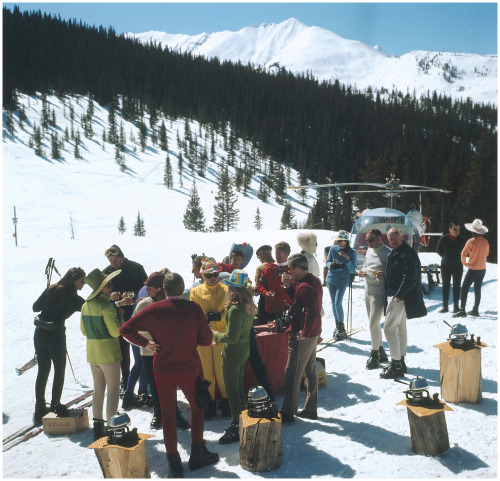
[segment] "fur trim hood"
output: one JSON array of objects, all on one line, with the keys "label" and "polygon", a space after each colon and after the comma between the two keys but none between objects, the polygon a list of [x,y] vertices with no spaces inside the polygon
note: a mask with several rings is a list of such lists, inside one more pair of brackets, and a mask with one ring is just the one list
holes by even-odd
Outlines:
[{"label": "fur trim hood", "polygon": [[317,245],[317,238],[316,234],[312,233],[299,233],[297,236],[297,240],[300,247],[306,252],[312,254],[316,253]]}]

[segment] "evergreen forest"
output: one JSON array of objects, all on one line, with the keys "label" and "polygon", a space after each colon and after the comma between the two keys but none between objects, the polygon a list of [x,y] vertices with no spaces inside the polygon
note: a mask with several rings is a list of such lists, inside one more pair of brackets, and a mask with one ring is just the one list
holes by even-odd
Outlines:
[{"label": "evergreen forest", "polygon": [[[121,106],[122,116],[133,121],[140,121],[139,106],[146,109],[153,118],[157,112],[172,118],[193,119],[216,130],[230,128],[236,136],[251,143],[264,155],[299,172],[302,183],[361,182],[383,182],[392,173],[404,184],[421,185],[451,190],[451,194],[430,193],[422,196],[422,213],[432,219],[433,232],[447,231],[447,223],[452,220],[462,224],[480,218],[489,229],[488,239],[492,248],[489,260],[496,262],[497,215],[497,110],[495,106],[475,103],[470,99],[456,101],[435,92],[419,98],[408,92],[370,90],[362,92],[353,87],[335,82],[319,82],[307,75],[300,76],[284,71],[274,74],[246,65],[209,60],[169,51],[156,44],[145,45],[117,34],[112,28],[92,27],[76,21],[66,21],[38,12],[21,12],[17,6],[12,10],[3,8],[3,108],[9,113],[17,110],[17,93],[90,96],[102,106]],[[310,214],[309,226],[319,225],[324,218],[324,228],[351,230],[355,210],[386,205],[386,200],[379,195],[348,195],[337,189],[319,189],[317,201]],[[397,208],[405,212],[419,202],[417,194],[404,194],[398,201]],[[428,248],[435,250],[435,238]]]}]

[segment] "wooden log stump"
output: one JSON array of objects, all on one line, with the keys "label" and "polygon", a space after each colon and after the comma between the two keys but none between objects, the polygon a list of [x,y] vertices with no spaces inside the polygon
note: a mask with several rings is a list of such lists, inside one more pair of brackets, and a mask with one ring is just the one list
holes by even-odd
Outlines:
[{"label": "wooden log stump", "polygon": [[482,400],[481,347],[486,347],[485,343],[467,350],[457,349],[453,348],[449,341],[444,343],[434,346],[440,350],[440,374],[441,396],[445,401],[459,403],[459,402],[478,403]]},{"label": "wooden log stump", "polygon": [[445,416],[445,411],[453,411],[450,407],[443,403],[441,407],[435,409],[409,405],[406,399],[397,404],[406,405],[410,429],[411,441],[413,450],[416,454],[428,456],[433,456],[442,454],[448,451],[450,447],[447,426]]},{"label": "wooden log stump", "polygon": [[107,436],[103,437],[96,441],[88,447],[94,450],[104,476],[104,478],[151,478],[150,474],[144,441],[154,435],[143,434],[139,433],[139,440],[138,444],[132,447],[125,447],[117,445],[109,445],[107,442]]},{"label": "wooden log stump", "polygon": [[243,411],[240,417],[240,446],[239,450],[240,464],[245,470],[252,471],[267,472],[281,467],[282,457],[281,432],[281,417],[271,419],[261,418],[253,418],[248,415],[248,411]]}]

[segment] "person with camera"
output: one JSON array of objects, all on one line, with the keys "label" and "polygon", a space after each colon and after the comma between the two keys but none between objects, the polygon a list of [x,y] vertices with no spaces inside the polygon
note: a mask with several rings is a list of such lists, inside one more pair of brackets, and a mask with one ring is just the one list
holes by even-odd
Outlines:
[{"label": "person with camera", "polygon": [[[204,427],[203,410],[197,405],[198,381],[200,363],[197,351],[198,346],[211,346],[212,335],[203,312],[198,304],[181,298],[185,286],[182,277],[176,273],[167,273],[163,282],[163,288],[166,299],[156,301],[142,309],[121,327],[121,333],[129,342],[147,349],[154,353],[154,373],[161,409],[164,440],[171,477],[179,478],[183,476],[183,467],[177,445],[176,416],[176,408],[177,386],[181,389],[190,405],[191,415],[191,452],[189,460],[190,469],[195,470],[218,462],[220,456],[207,450],[204,439]],[[144,331],[150,333],[151,341],[139,333]]]},{"label": "person with camera", "polygon": [[[60,402],[65,378],[66,356],[66,347],[65,320],[81,309],[85,301],[76,293],[84,287],[85,271],[79,267],[74,267],[69,269],[65,275],[58,282],[47,287],[33,305],[33,312],[41,312],[35,319],[34,344],[38,367],[35,389],[36,402],[33,417],[33,422],[36,426],[41,423],[42,417],[51,411],[62,417],[69,416],[68,409]],[[52,364],[54,365],[54,375],[52,389],[52,398],[50,408],[45,403],[45,391]]]},{"label": "person with camera", "polygon": [[[112,245],[110,248],[106,249],[105,254],[110,265],[103,269],[103,273],[107,275],[117,270],[121,270],[121,275],[115,279],[114,286],[114,292],[112,292],[110,298],[118,306],[124,310],[124,319],[127,320],[133,315],[133,309],[134,299],[142,287],[148,277],[143,266],[136,262],[130,260],[125,257],[121,249],[116,245]],[[119,340],[122,358],[121,365],[121,382],[120,395],[123,396],[127,388],[128,380],[130,372],[130,345],[120,336]]]},{"label": "person with camera", "polygon": [[326,283],[330,294],[336,327],[333,334],[333,340],[338,341],[345,339],[347,335],[344,322],[344,312],[342,304],[345,292],[351,281],[351,276],[355,271],[357,263],[357,252],[350,247],[348,232],[341,230],[334,239],[334,245],[330,248],[326,263],[329,270],[328,274],[326,278]]},{"label": "person with camera", "polygon": [[371,351],[370,356],[366,363],[366,369],[374,369],[382,362],[387,362],[388,358],[383,346],[381,325],[380,321],[384,313],[385,301],[385,291],[384,278],[387,262],[391,249],[382,242],[382,232],[378,229],[374,228],[367,231],[365,239],[368,245],[363,267],[358,273],[359,277],[365,279],[365,304],[368,316],[371,341]]},{"label": "person with camera", "polygon": [[[199,304],[205,314],[206,319],[211,329],[217,332],[226,333],[225,308],[225,302],[227,286],[219,282],[219,277],[220,267],[212,256],[211,257],[203,259],[200,271],[205,282],[190,291],[190,300]],[[231,413],[226,393],[222,368],[222,359],[221,355],[224,344],[216,343],[208,346],[199,346],[198,351],[202,364],[205,379],[211,382],[209,390],[213,400],[209,408],[205,410],[205,420],[209,420],[216,416],[217,408],[215,398],[215,387],[217,384],[221,397],[220,408],[225,419],[231,418]]]},{"label": "person with camera", "polygon": [[269,320],[273,320],[285,310],[291,303],[291,299],[287,294],[282,283],[282,275],[288,272],[288,259],[291,249],[289,243],[282,241],[275,244],[275,254],[276,262],[269,265],[263,269],[256,286],[257,291],[265,298],[265,308],[266,316]]},{"label": "person with camera", "polygon": [[[316,348],[322,329],[321,310],[322,306],[323,290],[319,278],[308,271],[308,260],[303,254],[294,254],[288,258],[289,268],[289,274],[283,274],[283,282],[286,287],[287,294],[294,298],[289,313],[290,324],[285,331],[289,334],[288,349],[288,358],[285,373],[285,393],[281,412],[282,422],[288,423],[294,422],[294,414],[302,418],[317,419],[317,406],[318,384],[316,366]],[[303,410],[297,414],[301,380],[304,373],[306,380],[306,398]]]},{"label": "person with camera", "polygon": [[[96,440],[105,435],[106,431],[105,423],[110,420],[117,413],[119,401],[120,383],[120,369],[121,353],[119,339],[124,311],[111,302],[110,296],[113,291],[113,280],[122,273],[120,269],[106,275],[96,268],[85,277],[85,281],[93,290],[84,303],[81,310],[80,330],[87,339],[86,346],[87,361],[90,365],[94,386],[92,403],[94,440]],[[106,413],[106,421],[103,417],[104,397],[107,390]]]},{"label": "person with camera", "polygon": [[239,417],[244,407],[245,392],[243,382],[245,364],[250,354],[250,334],[253,324],[253,320],[256,310],[251,293],[248,287],[249,281],[247,273],[243,270],[235,269],[229,278],[222,281],[228,287],[225,302],[226,332],[222,333],[216,331],[212,331],[216,341],[223,344],[222,355],[222,366],[225,386],[231,413],[231,423],[226,429],[223,436],[219,439],[219,443],[226,444],[239,441]]}]

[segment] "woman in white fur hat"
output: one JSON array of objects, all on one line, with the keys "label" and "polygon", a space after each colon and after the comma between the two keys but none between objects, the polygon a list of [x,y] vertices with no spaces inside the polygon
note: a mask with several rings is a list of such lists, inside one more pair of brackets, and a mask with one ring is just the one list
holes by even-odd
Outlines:
[{"label": "woman in white fur hat", "polygon": [[316,234],[312,233],[299,233],[297,236],[298,243],[302,250],[301,254],[305,255],[308,261],[308,265],[309,267],[308,271],[320,279],[320,272],[318,264],[315,258],[315,254],[317,247],[317,238]]},{"label": "woman in white fur hat", "polygon": [[[465,223],[465,228],[472,232],[472,238],[468,240],[461,254],[461,260],[463,265],[469,269],[464,278],[461,289],[460,310],[452,317],[465,317],[469,315],[476,317],[480,316],[478,310],[481,297],[481,289],[486,270],[486,260],[489,254],[489,242],[482,236],[489,231],[483,224],[481,219],[476,219],[471,223]],[[466,313],[465,308],[469,289],[473,283],[474,287],[475,302],[472,310]]]}]

